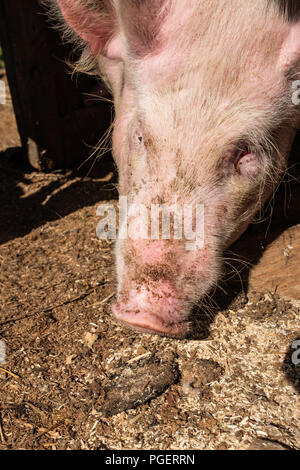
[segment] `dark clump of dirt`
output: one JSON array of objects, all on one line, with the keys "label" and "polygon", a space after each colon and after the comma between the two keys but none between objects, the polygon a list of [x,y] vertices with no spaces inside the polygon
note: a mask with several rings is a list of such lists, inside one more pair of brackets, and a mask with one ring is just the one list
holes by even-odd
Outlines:
[{"label": "dark clump of dirt", "polygon": [[101,410],[104,414],[104,416],[108,417],[138,406],[149,401],[162,393],[178,380],[178,370],[176,366],[173,362],[169,362],[161,361],[157,358],[151,356],[149,359],[139,360],[129,365],[122,370],[120,375],[115,376],[104,390],[103,404]]}]

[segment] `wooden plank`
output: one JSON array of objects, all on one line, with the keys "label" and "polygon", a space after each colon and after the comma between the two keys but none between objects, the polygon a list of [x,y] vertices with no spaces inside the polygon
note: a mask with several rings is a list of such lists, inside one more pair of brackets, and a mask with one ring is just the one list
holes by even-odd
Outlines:
[{"label": "wooden plank", "polygon": [[300,300],[300,224],[289,228],[280,235],[272,244],[268,246],[259,262],[250,273],[249,282],[249,286],[250,290],[262,292],[267,291],[276,292],[282,296],[292,299]]}]

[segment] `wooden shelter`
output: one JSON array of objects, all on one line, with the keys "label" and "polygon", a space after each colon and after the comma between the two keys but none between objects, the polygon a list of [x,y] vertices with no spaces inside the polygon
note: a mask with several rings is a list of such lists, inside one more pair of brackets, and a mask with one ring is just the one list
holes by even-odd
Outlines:
[{"label": "wooden shelter", "polygon": [[22,144],[27,153],[31,165],[37,169],[48,170],[71,167],[87,158],[91,148],[97,144],[111,122],[111,105],[91,96],[101,94],[103,87],[95,78],[81,75],[72,77],[66,61],[71,52],[70,46],[62,44],[60,36],[50,25],[44,7],[36,0],[27,0],[23,3],[18,0],[0,0],[0,40],[3,50],[9,84]]}]

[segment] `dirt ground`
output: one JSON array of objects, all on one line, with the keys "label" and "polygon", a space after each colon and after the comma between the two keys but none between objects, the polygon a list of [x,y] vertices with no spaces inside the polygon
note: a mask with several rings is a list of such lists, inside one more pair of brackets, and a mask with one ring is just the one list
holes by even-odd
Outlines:
[{"label": "dirt ground", "polygon": [[[192,333],[188,339],[180,340],[138,334],[125,329],[114,321],[110,309],[116,290],[113,251],[113,244],[98,240],[96,233],[96,207],[103,201],[117,201],[114,179],[80,176],[70,172],[38,173],[20,165],[17,148],[19,141],[12,106],[0,106],[0,296],[0,413],[0,449],[231,449],[300,449],[300,354],[293,347],[300,336],[300,250],[300,202],[299,168],[293,163],[276,197],[273,210],[266,208],[266,221],[252,225],[226,255],[228,268],[220,290],[214,293],[209,312],[195,312],[192,321]],[[299,138],[293,151],[297,162]],[[6,349],[6,360],[2,360],[4,344]]]}]

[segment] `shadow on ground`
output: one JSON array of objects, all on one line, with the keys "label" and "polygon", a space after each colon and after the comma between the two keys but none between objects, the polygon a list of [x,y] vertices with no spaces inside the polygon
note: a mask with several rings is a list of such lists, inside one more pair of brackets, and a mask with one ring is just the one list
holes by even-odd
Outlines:
[{"label": "shadow on ground", "polygon": [[[103,157],[100,164],[96,162],[91,171],[92,163],[88,163],[79,170],[72,172],[58,172],[50,174],[33,172],[24,162],[21,148],[13,148],[0,153],[0,203],[1,207],[0,218],[0,244],[25,235],[29,233],[34,229],[46,223],[63,217],[81,208],[93,205],[99,201],[106,201],[117,198],[115,169],[111,156]],[[22,185],[26,186],[34,181],[34,193],[24,193]],[[112,176],[107,182],[106,177],[112,172]]]}]

